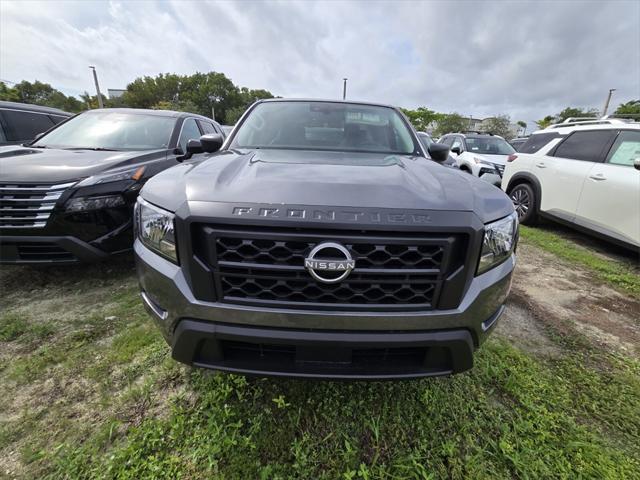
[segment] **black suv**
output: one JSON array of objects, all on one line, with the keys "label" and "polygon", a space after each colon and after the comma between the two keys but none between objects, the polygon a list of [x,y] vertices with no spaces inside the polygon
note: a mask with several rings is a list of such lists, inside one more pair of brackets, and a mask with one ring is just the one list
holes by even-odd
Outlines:
[{"label": "black suv", "polygon": [[120,109],[103,109],[84,112],[59,125],[26,147],[0,147],[0,263],[69,263],[103,259],[110,254],[130,249],[132,245],[132,209],[140,188],[150,177],[175,164],[185,154],[188,141],[208,133],[222,134],[220,126],[210,119],[189,113],[154,110]]},{"label": "black suv", "polygon": [[59,123],[73,116],[73,114],[57,109],[48,107],[4,101],[0,101],[0,146],[5,145],[19,144],[33,140],[36,136],[49,130]]},{"label": "black suv", "polygon": [[137,236],[134,246],[143,302],[172,348],[173,358],[191,365],[249,374],[333,378],[402,378],[457,373],[472,367],[473,352],[492,330],[503,311],[515,262],[517,219],[512,202],[502,191],[468,174],[436,164],[447,159],[448,147],[433,143],[426,152],[415,132],[399,110],[384,105],[347,102],[273,99],[258,102],[249,109],[224,145],[219,134],[192,141],[189,150],[215,152],[196,165],[181,164],[152,178],[141,191],[136,208]]}]

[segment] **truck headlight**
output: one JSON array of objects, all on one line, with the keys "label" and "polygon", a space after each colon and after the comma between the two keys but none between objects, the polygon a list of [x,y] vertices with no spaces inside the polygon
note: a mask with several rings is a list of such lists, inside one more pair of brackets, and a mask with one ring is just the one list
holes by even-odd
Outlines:
[{"label": "truck headlight", "polygon": [[485,225],[483,244],[479,262],[477,269],[477,274],[481,274],[503,262],[511,255],[515,247],[517,241],[518,227],[518,218],[515,211],[512,214],[500,220]]},{"label": "truck headlight", "polygon": [[167,211],[154,206],[138,197],[134,215],[136,226],[136,233],[141,242],[149,249],[175,263],[178,264],[175,236],[174,215]]}]

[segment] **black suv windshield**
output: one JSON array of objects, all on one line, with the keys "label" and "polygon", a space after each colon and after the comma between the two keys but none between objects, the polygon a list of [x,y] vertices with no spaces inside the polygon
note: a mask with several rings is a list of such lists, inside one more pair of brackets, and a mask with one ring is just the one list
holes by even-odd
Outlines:
[{"label": "black suv windshield", "polygon": [[486,136],[488,137],[467,137],[466,140],[467,147],[470,152],[475,153],[493,155],[509,155],[515,153],[514,148],[502,138],[492,137]]},{"label": "black suv windshield", "polygon": [[399,114],[392,108],[386,107],[344,103],[291,101],[261,103],[254,108],[239,128],[231,144],[231,148],[256,148],[299,149],[408,154],[415,152],[414,142],[410,131]]},{"label": "black suv windshield", "polygon": [[148,114],[113,112],[104,110],[86,112],[71,119],[39,139],[31,145],[35,147],[111,150],[141,150],[164,149],[168,147],[176,119],[172,117]]}]

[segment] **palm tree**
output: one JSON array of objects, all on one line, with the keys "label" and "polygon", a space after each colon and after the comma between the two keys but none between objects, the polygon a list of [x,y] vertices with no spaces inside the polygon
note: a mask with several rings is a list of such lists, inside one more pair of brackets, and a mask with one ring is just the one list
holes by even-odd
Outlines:
[{"label": "palm tree", "polygon": [[555,117],[549,115],[540,120],[539,120],[535,122],[540,129],[542,129],[546,128],[550,125],[555,122]]},{"label": "palm tree", "polygon": [[526,133],[527,126],[526,122],[522,121],[518,121],[517,124],[519,126],[523,129],[522,134],[523,137]]}]

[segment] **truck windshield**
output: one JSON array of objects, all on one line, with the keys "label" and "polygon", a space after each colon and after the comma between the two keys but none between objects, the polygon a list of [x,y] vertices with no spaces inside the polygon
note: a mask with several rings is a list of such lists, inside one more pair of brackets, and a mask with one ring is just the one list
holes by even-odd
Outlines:
[{"label": "truck windshield", "polygon": [[104,111],[90,111],[77,116],[62,124],[33,143],[32,147],[104,150],[143,150],[164,149],[168,147],[176,119],[172,117],[148,114],[114,112]]},{"label": "truck windshield", "polygon": [[232,148],[252,148],[297,149],[364,152],[395,154],[412,154],[416,149],[413,137],[400,115],[392,108],[387,107],[345,103],[290,101],[262,103],[254,107],[240,126],[230,146]]}]

